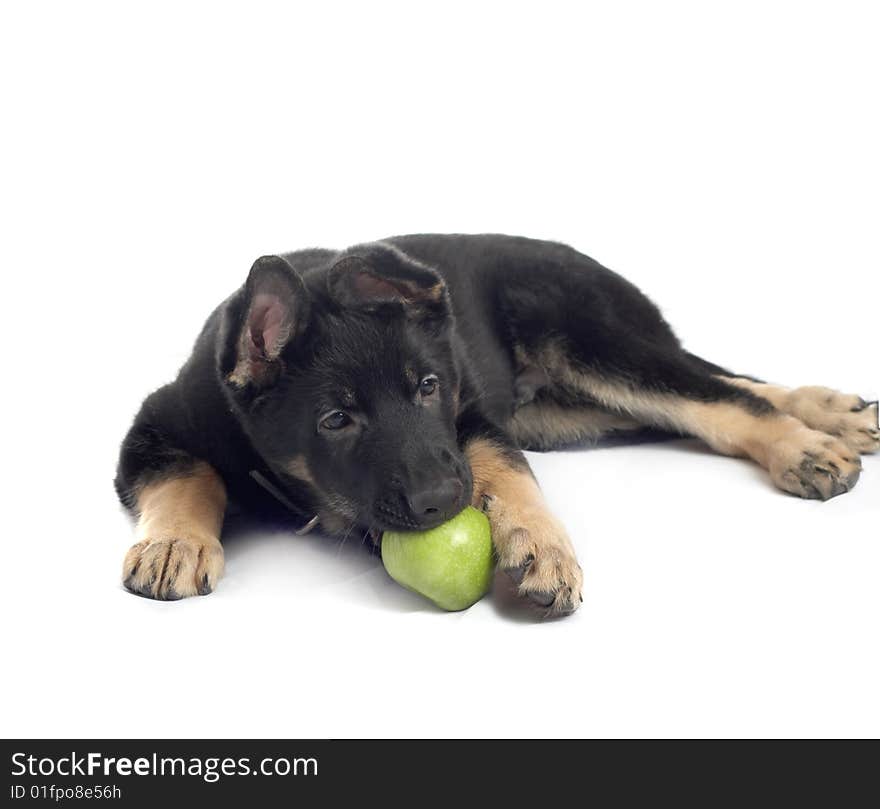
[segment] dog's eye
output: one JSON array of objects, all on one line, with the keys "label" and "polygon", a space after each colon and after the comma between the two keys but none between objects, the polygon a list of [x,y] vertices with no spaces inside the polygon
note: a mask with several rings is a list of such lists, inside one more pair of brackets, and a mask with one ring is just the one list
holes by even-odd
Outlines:
[{"label": "dog's eye", "polygon": [[425,397],[433,395],[436,391],[438,386],[438,379],[436,375],[429,375],[422,379],[420,383],[419,390],[421,396]]},{"label": "dog's eye", "polygon": [[330,430],[338,430],[343,428],[350,424],[352,420],[349,415],[342,411],[334,411],[321,420],[320,425],[323,429]]}]

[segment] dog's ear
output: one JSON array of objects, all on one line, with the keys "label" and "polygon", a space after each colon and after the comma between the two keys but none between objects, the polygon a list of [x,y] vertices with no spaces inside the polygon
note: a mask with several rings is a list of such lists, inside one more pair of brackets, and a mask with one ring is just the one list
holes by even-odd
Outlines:
[{"label": "dog's ear", "polygon": [[433,270],[423,265],[394,256],[379,253],[369,256],[349,255],[342,258],[330,270],[328,277],[328,287],[331,297],[346,306],[370,309],[377,309],[385,305],[402,305],[408,313],[415,315],[437,315],[446,313],[448,306],[448,294],[442,278]]},{"label": "dog's ear", "polygon": [[301,276],[280,256],[263,256],[254,263],[237,303],[237,311],[234,316],[235,323],[226,338],[233,340],[231,361],[232,369],[227,375],[227,379],[238,387],[243,387],[250,383],[259,389],[276,381],[282,367],[282,350],[304,330],[308,318],[309,306],[307,294]]}]

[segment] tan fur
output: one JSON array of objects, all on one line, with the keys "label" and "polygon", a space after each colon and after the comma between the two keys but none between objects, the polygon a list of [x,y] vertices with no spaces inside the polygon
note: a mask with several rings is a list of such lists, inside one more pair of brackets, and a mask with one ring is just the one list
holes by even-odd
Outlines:
[{"label": "tan fur", "polygon": [[351,531],[353,525],[357,519],[357,512],[355,506],[340,495],[322,490],[318,485],[304,455],[296,455],[285,466],[285,471],[297,479],[310,486],[319,503],[317,508],[319,521],[322,531],[331,534],[346,534]]},{"label": "tan fur", "polygon": [[312,486],[316,485],[306,459],[304,455],[297,455],[286,464],[286,471],[294,477]]},{"label": "tan fur", "polygon": [[517,409],[507,424],[507,430],[520,446],[532,448],[556,447],[566,444],[572,444],[599,439],[603,435],[619,430],[634,430],[640,426],[637,421],[621,414],[586,406],[582,407],[566,407],[550,402],[530,402]]},{"label": "tan fur", "polygon": [[239,360],[234,368],[227,377],[228,381],[238,387],[244,387],[247,383],[250,377],[249,370],[249,364],[243,360]]},{"label": "tan fur", "polygon": [[578,370],[572,365],[562,347],[550,341],[530,362],[536,362],[544,368],[553,382],[571,390],[581,392],[610,412],[633,419],[640,424],[679,430],[678,409],[680,398],[662,394],[648,393],[630,388],[618,382]]},{"label": "tan fur", "polygon": [[750,391],[768,400],[779,410],[795,417],[811,428],[840,438],[845,444],[857,452],[868,454],[880,450],[880,427],[878,423],[878,406],[877,402],[867,403],[856,395],[844,394],[826,387],[810,386],[792,389],[770,384],[756,382],[738,377],[719,377],[728,383]]},{"label": "tan fur", "polygon": [[642,424],[660,427],[700,438],[721,454],[749,457],[767,469],[776,485],[786,491],[805,497],[826,499],[852,487],[858,478],[861,466],[858,455],[843,442],[821,431],[811,429],[800,420],[783,411],[757,415],[739,404],[727,402],[701,402],[670,394],[639,391],[616,380],[604,378],[576,368],[570,363],[560,346],[550,344],[532,360],[542,363],[553,382],[582,392],[605,408],[631,417]]},{"label": "tan fur", "polygon": [[715,450],[724,454],[749,457],[768,470],[775,484],[781,489],[800,496],[827,499],[852,487],[858,478],[861,466],[857,453],[837,439],[822,432],[810,429],[804,423],[790,415],[780,413],[758,416],[735,404],[683,401],[678,409],[678,421],[682,431],[701,438]]},{"label": "tan fur", "polygon": [[[249,328],[245,326],[242,330],[238,340],[236,365],[227,377],[228,381],[239,387],[243,387],[253,379],[255,363],[250,354],[250,343],[252,339]],[[265,365],[272,368],[271,374],[277,375],[280,369],[277,360],[283,347],[289,339],[294,327],[293,321],[288,314],[282,322],[273,344],[264,346],[263,350]],[[245,323],[249,322],[251,315],[250,309],[245,319]],[[263,379],[264,385],[268,376]]]},{"label": "tan fur", "polygon": [[434,301],[440,301],[444,294],[446,288],[444,283],[440,282],[429,288],[426,293],[427,297]]},{"label": "tan fur", "polygon": [[223,551],[219,540],[226,503],[226,491],[222,480],[208,464],[200,462],[188,473],[149,484],[141,489],[137,496],[138,523],[137,532],[138,541],[128,552],[124,561],[123,578],[128,588],[157,599],[171,599],[207,593],[214,589],[223,572]]},{"label": "tan fur", "polygon": [[474,478],[473,505],[478,508],[484,507],[490,520],[493,541],[501,568],[522,576],[519,586],[520,594],[531,598],[556,613],[570,612],[581,604],[582,574],[569,539],[564,528],[548,509],[536,481],[526,468],[513,467],[504,450],[489,440],[480,438],[470,441],[465,450]]},{"label": "tan fur", "polygon": [[238,387],[243,387],[252,379],[252,362],[249,356],[249,346],[250,336],[248,328],[243,328],[239,336],[237,346],[237,358],[236,365],[227,377],[227,380]]}]

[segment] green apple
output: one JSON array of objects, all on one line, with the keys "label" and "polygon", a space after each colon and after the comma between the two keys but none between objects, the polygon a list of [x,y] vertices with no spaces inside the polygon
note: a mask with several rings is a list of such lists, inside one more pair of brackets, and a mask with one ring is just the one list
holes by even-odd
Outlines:
[{"label": "green apple", "polygon": [[490,589],[493,567],[493,551],[488,518],[483,513],[472,507],[467,507],[454,518],[432,529],[422,532],[384,532],[381,545],[382,559],[388,574],[403,586],[421,594],[443,609],[450,611],[463,610],[475,603]]}]

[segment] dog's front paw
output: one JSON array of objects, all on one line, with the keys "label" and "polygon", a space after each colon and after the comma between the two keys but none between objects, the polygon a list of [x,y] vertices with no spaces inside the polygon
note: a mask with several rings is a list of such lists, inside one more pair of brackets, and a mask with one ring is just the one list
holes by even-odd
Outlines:
[{"label": "dog's front paw", "polygon": [[826,434],[805,428],[798,428],[772,445],[769,466],[771,477],[781,489],[804,498],[826,500],[850,490],[856,483],[860,475],[861,465],[858,453],[838,439]]},{"label": "dog's front paw", "polygon": [[569,614],[578,608],[583,601],[582,592],[583,576],[566,532],[559,522],[550,513],[520,514],[508,509],[501,519],[493,520],[491,501],[487,508],[500,569],[507,573],[517,585],[519,595],[546,609],[548,616]]},{"label": "dog's front paw", "polygon": [[160,600],[175,600],[196,595],[205,595],[212,592],[223,573],[224,557],[222,546],[218,540],[172,538],[159,540],[148,539],[133,545],[126,555],[123,570],[123,582],[125,587],[134,593]]}]

